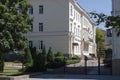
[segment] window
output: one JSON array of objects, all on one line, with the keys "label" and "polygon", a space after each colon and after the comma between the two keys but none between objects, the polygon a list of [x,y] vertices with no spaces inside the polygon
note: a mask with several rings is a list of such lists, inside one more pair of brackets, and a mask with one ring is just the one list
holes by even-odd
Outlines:
[{"label": "window", "polygon": [[33,42],[31,41],[29,41],[29,47],[33,47]]},{"label": "window", "polygon": [[71,33],[72,31],[72,27],[73,27],[71,22],[70,31]]},{"label": "window", "polygon": [[33,32],[33,24],[32,22],[30,26],[31,28],[31,32]]},{"label": "window", "polygon": [[39,8],[39,14],[43,14],[43,5],[40,5]]},{"label": "window", "polygon": [[71,17],[73,14],[73,8],[71,4]]},{"label": "window", "polygon": [[43,23],[39,23],[39,32],[43,32]]},{"label": "window", "polygon": [[75,14],[75,9],[74,12],[74,20],[75,18],[76,15]]},{"label": "window", "polygon": [[43,41],[41,41],[43,40],[39,41],[39,49],[43,49]]},{"label": "window", "polygon": [[28,12],[31,16],[33,13],[33,8],[29,8],[28,11]]}]

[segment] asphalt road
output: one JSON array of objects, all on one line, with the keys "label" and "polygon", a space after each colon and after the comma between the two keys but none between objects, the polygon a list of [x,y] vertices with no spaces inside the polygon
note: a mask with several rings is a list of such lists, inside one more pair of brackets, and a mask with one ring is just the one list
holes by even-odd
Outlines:
[{"label": "asphalt road", "polygon": [[38,75],[40,74],[32,76],[31,76],[30,80],[120,80],[120,76],[114,76],[100,75],[81,75],[67,74],[62,74],[56,75],[58,74],[51,74],[53,75],[49,74],[42,74]]}]

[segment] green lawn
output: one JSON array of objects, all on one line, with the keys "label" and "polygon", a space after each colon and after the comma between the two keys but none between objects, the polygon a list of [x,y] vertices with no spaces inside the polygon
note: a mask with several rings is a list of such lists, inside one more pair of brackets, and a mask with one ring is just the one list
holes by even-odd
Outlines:
[{"label": "green lawn", "polygon": [[[0,75],[10,76],[11,75],[16,75],[22,73],[21,71],[20,73],[21,68],[10,67],[6,67],[5,65],[4,70],[3,72],[0,72]],[[12,62],[11,61],[11,63],[12,63]]]},{"label": "green lawn", "polygon": [[79,60],[67,60],[66,63],[67,65],[72,64],[79,63],[81,61]]}]

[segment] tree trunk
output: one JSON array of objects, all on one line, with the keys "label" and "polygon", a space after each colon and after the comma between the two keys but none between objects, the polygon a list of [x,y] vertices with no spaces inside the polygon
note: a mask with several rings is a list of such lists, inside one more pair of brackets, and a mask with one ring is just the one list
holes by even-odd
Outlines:
[{"label": "tree trunk", "polygon": [[4,57],[5,57],[3,52],[0,51],[0,72],[3,72],[4,68]]}]

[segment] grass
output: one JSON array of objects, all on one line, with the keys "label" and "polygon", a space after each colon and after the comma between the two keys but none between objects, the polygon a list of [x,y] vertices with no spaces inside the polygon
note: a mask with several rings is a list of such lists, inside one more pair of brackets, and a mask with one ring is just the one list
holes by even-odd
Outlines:
[{"label": "grass", "polygon": [[[22,69],[20,68],[18,68],[5,66],[4,69],[4,71],[2,72],[0,72],[0,75],[8,76],[20,74],[23,72],[19,71]],[[10,63],[12,63],[11,61]],[[8,62],[7,61],[7,63],[8,63]]]},{"label": "grass", "polygon": [[67,60],[66,63],[67,65],[72,64],[79,63],[81,61],[79,60]]}]

